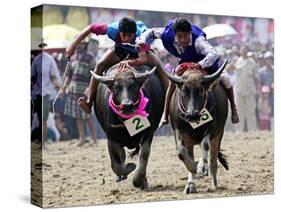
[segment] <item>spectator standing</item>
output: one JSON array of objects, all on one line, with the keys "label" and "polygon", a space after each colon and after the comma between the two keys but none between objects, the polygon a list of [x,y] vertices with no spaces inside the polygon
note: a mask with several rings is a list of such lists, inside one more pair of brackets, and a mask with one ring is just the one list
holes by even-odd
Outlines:
[{"label": "spectator standing", "polygon": [[246,124],[248,131],[253,131],[257,130],[257,124],[255,112],[256,106],[256,101],[255,96],[259,86],[258,83],[257,65],[253,59],[247,56],[249,50],[247,45],[241,45],[240,52],[241,56],[237,60],[234,65],[237,72],[237,103],[238,111],[240,118],[240,122],[237,126],[237,130],[242,133]]},{"label": "spectator standing", "polygon": [[96,137],[96,132],[93,120],[93,115],[85,113],[78,105],[77,99],[81,97],[85,97],[85,95],[88,91],[88,86],[91,76],[90,70],[91,64],[93,59],[91,55],[87,53],[87,43],[80,43],[76,51],[75,59],[71,63],[69,71],[66,76],[65,81],[60,92],[61,97],[65,92],[68,87],[68,95],[66,101],[65,110],[65,114],[72,117],[76,119],[77,126],[79,134],[79,140],[77,146],[81,146],[86,143],[85,136],[85,132],[84,123],[86,122],[91,132],[92,139],[91,144],[97,144]]},{"label": "spectator standing", "polygon": [[271,128],[270,124],[271,122],[271,108],[269,100],[270,88],[269,86],[262,86],[261,93],[261,97],[259,100],[259,124],[260,130],[270,130]]},{"label": "spectator standing", "polygon": [[268,95],[269,102],[271,109],[271,115],[273,118],[274,108],[274,95],[273,91],[274,83],[274,74],[273,57],[273,53],[269,51],[264,54],[265,65],[264,67],[260,69],[260,75],[259,75],[261,87],[265,87],[264,86],[268,87],[269,92]]},{"label": "spectator standing", "polygon": [[39,46],[43,51],[35,57],[32,64],[31,71],[32,94],[35,96],[34,107],[35,112],[37,115],[39,121],[40,133],[41,143],[41,147],[45,148],[45,142],[47,135],[47,121],[49,113],[50,107],[50,96],[54,85],[57,90],[60,86],[58,80],[59,72],[55,61],[51,55],[43,49],[48,45],[42,41]]}]

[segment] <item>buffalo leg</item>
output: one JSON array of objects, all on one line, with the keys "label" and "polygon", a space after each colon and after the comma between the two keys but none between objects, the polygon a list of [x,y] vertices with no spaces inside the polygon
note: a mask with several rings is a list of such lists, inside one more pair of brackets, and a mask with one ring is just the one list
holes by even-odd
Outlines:
[{"label": "buffalo leg", "polygon": [[[124,164],[126,159],[126,154],[124,148],[120,148],[120,151],[121,163]],[[119,182],[128,178],[127,177],[126,175],[120,175],[122,176],[117,176],[116,178],[116,182]]]},{"label": "buffalo leg", "polygon": [[208,164],[208,153],[210,141],[209,136],[208,134],[201,143],[200,145],[201,151],[201,157],[198,164],[197,170],[197,174],[201,175],[202,176],[208,176],[208,169],[209,171]]},{"label": "buffalo leg", "polygon": [[124,163],[125,155],[124,157],[125,151],[124,153],[124,148],[114,142],[110,140],[108,140],[108,149],[111,161],[111,166],[114,173],[118,176],[123,177],[121,176],[125,177],[133,171],[136,167],[137,166],[133,163],[129,163],[125,165]]},{"label": "buffalo leg", "polygon": [[[193,172],[192,174],[189,170],[188,175],[188,179],[187,184],[184,190],[184,194],[189,194],[198,192],[196,190],[195,182],[194,184],[195,175]],[[186,147],[188,154],[193,161],[194,159],[194,146],[190,144],[189,143]]]},{"label": "buffalo leg", "polygon": [[210,159],[209,164],[210,170],[210,174],[212,178],[212,189],[215,190],[216,190],[218,186],[217,179],[217,166],[218,168],[217,159],[220,148],[220,145],[223,133],[215,138],[211,139],[210,144]]},{"label": "buffalo leg", "polygon": [[188,153],[186,148],[185,147],[182,142],[182,136],[178,129],[175,129],[175,134],[174,136],[179,159],[183,162],[189,172],[196,173],[197,169],[197,165],[193,160]]},{"label": "buffalo leg", "polygon": [[148,186],[148,184],[146,176],[146,170],[149,158],[151,146],[151,144],[153,136],[153,132],[152,132],[144,138],[144,139],[140,149],[139,162],[139,166],[134,175],[133,181],[133,185],[136,187],[143,189],[146,189]]}]

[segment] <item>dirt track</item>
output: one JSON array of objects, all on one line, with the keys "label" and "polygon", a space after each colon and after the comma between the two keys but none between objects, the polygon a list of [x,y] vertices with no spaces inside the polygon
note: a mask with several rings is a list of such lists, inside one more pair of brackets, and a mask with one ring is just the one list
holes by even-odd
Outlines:
[{"label": "dirt track", "polygon": [[[138,202],[160,200],[191,199],[198,198],[219,197],[243,195],[264,194],[273,193],[274,189],[273,132],[260,132],[249,134],[237,134],[229,133],[225,134],[222,146],[230,164],[230,170],[226,172],[220,164],[218,171],[218,177],[219,189],[215,192],[208,191],[211,186],[211,176],[198,179],[195,181],[198,193],[190,195],[184,195],[183,192],[187,178],[187,172],[184,166],[177,156],[174,141],[172,137],[158,137],[154,138],[149,162],[147,175],[150,188],[146,191],[142,191],[133,187],[132,182],[133,173],[129,175],[128,179],[119,183],[115,183],[115,177],[110,167],[110,161],[105,140],[99,140],[98,147],[92,147],[87,145],[83,147],[75,147],[74,141],[64,142],[48,145],[48,151],[44,152],[43,159],[43,186],[44,190],[43,207],[58,207],[100,204],[117,203]],[[33,186],[37,183],[36,175],[39,171],[36,168],[36,160],[32,165],[32,172]],[[199,154],[199,148],[195,147],[196,160],[198,160]],[[135,159],[128,159],[128,161],[138,161]]]}]

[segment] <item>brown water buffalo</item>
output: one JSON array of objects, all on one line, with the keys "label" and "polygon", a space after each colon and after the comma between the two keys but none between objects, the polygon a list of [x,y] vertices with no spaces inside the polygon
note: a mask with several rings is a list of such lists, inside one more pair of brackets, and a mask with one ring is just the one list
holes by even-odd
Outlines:
[{"label": "brown water buffalo", "polygon": [[[108,144],[108,149],[111,161],[111,166],[113,171],[117,176],[117,181],[125,179],[137,166],[133,163],[125,164],[126,156],[124,148],[135,149],[136,154],[139,150],[139,166],[135,172],[133,179],[133,186],[143,189],[148,187],[148,184],[146,174],[146,170],[149,158],[151,145],[154,133],[157,128],[163,111],[165,94],[158,76],[154,73],[155,68],[149,71],[150,67],[144,65],[136,68],[128,67],[127,70],[120,71],[117,64],[109,69],[104,76],[100,76],[94,73],[92,73],[96,80],[100,82],[97,90],[97,94],[95,104],[95,110],[98,120],[107,136]],[[151,126],[131,137],[123,124],[126,119],[114,112],[109,102],[110,94],[112,99],[115,110],[124,115],[130,115],[135,113],[141,101],[140,98],[142,92],[148,100],[145,110],[149,115],[147,116]]]},{"label": "brown water buffalo", "polygon": [[[213,189],[216,189],[218,185],[217,180],[217,158],[227,170],[228,168],[228,163],[220,151],[220,147],[224,131],[224,127],[228,111],[228,105],[226,93],[224,87],[218,82],[221,74],[227,62],[226,60],[219,69],[213,75],[204,75],[199,69],[193,69],[185,71],[181,76],[166,74],[171,81],[176,84],[177,88],[172,97],[170,105],[170,122],[174,131],[174,137],[179,158],[184,164],[188,171],[188,180],[184,192],[188,194],[196,192],[196,187],[194,181],[195,173],[207,174],[208,164],[207,156],[209,150],[209,167],[212,180]],[[196,128],[192,128],[191,124],[196,124],[200,120],[205,119],[207,115],[202,115],[202,111],[205,107],[212,116],[213,120],[202,125]],[[198,164],[194,160],[194,145],[201,145],[202,152],[202,156]]]}]

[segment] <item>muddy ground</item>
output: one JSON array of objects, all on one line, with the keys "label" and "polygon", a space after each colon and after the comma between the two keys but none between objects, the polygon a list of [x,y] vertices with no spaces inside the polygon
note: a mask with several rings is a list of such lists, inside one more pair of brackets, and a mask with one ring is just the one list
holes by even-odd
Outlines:
[{"label": "muddy ground", "polygon": [[[189,195],[182,194],[187,180],[187,172],[183,164],[177,156],[173,137],[155,137],[153,143],[147,171],[148,182],[150,187],[147,191],[142,191],[136,188],[132,184],[133,173],[127,177],[128,179],[118,183],[115,182],[115,176],[110,167],[110,161],[105,140],[99,140],[98,146],[90,146],[87,144],[82,147],[75,147],[76,140],[61,142],[48,145],[48,150],[43,152],[43,164],[36,157],[32,162],[32,189],[38,195],[34,195],[33,203],[43,201],[43,207],[61,207],[116,203],[122,203],[152,201],[220,197],[274,193],[274,187],[273,132],[258,132],[256,133],[246,133],[240,134],[226,133],[222,144],[222,148],[230,164],[230,170],[226,171],[220,164],[218,171],[218,177],[219,189],[214,192],[210,191],[211,185],[211,176],[196,179],[197,193]],[[38,191],[41,180],[43,183],[43,199],[40,196]],[[195,149],[196,161],[199,157],[199,148],[198,145]],[[33,153],[38,146],[32,143],[32,149]],[[40,172],[40,168],[43,168],[43,174],[42,178],[38,175]],[[137,158],[133,159],[126,159],[137,163]]]}]

